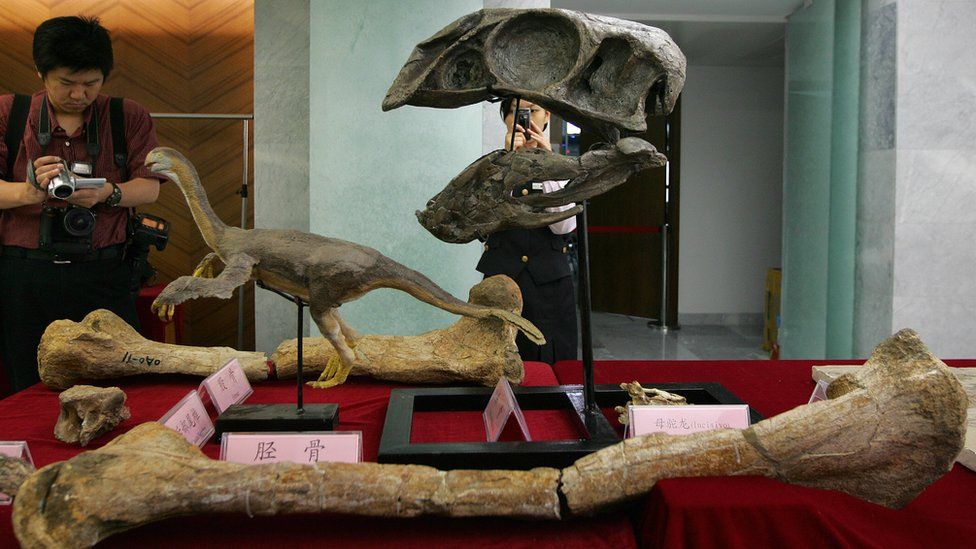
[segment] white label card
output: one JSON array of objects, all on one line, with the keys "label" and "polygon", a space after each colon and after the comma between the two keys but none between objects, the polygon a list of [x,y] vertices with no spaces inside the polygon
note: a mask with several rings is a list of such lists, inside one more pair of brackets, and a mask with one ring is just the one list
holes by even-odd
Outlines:
[{"label": "white label card", "polygon": [[532,440],[523,414],[519,406],[511,386],[507,378],[503,376],[499,380],[490,398],[488,405],[483,413],[483,417],[487,439],[490,443],[498,441],[506,425],[511,417],[515,417],[522,436],[526,442]]},{"label": "white label card", "polygon": [[628,428],[628,436],[639,436],[659,432],[663,432],[674,435],[680,435],[716,429],[734,428],[743,429],[750,426],[748,405],[741,405],[690,405],[674,406],[652,405],[628,406],[629,419]]},{"label": "white label card", "polygon": [[216,372],[205,379],[201,385],[207,392],[219,415],[232,405],[240,404],[252,394],[253,390],[237,359],[233,359]]},{"label": "white label card", "polygon": [[289,433],[278,432],[256,433],[224,433],[221,442],[221,460],[246,464],[256,464],[282,462],[289,462],[302,464],[324,462],[356,463],[362,461],[362,435],[360,431],[333,431],[329,432],[311,432]]},{"label": "white label card", "polygon": [[165,426],[178,432],[182,435],[191,443],[201,447],[207,442],[214,433],[215,429],[198,391],[193,390],[184,397],[159,420]]},{"label": "white label card", "polygon": [[821,380],[816,382],[816,385],[813,391],[809,400],[808,399],[808,404],[814,402],[826,400],[828,399],[827,392],[827,388],[831,381]]}]

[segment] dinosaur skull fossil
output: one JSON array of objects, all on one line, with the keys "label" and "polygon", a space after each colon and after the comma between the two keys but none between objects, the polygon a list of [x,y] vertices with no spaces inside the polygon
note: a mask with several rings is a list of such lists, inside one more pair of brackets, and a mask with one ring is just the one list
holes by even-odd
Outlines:
[{"label": "dinosaur skull fossil", "polygon": [[[505,229],[542,227],[580,213],[581,206],[554,213],[545,207],[564,206],[596,196],[626,181],[629,176],[648,167],[663,166],[667,159],[649,143],[633,136],[620,140],[620,130],[638,132],[646,130],[646,113],[666,114],[672,110],[685,81],[685,56],[664,31],[634,22],[558,9],[485,9],[461,18],[417,46],[391,86],[383,103],[384,111],[407,105],[455,108],[499,97],[520,97],[544,107],[579,126],[592,128],[611,145],[573,160],[548,151],[494,151],[471,164],[417,214],[422,225],[441,240],[460,244]],[[531,182],[571,179],[563,191],[544,196],[512,197],[514,187]]]},{"label": "dinosaur skull fossil", "polygon": [[383,102],[383,110],[389,110],[405,105],[452,108],[473,104],[497,96],[520,96],[544,107],[572,122],[592,127],[610,125],[633,131],[645,131],[645,99],[651,97],[651,112],[664,114],[671,111],[685,81],[685,57],[666,32],[639,23],[560,9],[485,9],[460,18],[416,47],[389,90]]}]

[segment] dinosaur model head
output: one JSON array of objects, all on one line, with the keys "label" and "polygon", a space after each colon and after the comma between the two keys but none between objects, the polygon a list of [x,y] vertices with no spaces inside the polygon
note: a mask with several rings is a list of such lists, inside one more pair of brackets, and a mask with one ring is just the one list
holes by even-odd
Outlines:
[{"label": "dinosaur model head", "polygon": [[152,173],[168,178],[182,187],[182,183],[186,183],[174,170],[174,166],[178,165],[182,168],[188,166],[192,166],[183,154],[176,150],[168,147],[155,147],[146,157],[145,164]]}]

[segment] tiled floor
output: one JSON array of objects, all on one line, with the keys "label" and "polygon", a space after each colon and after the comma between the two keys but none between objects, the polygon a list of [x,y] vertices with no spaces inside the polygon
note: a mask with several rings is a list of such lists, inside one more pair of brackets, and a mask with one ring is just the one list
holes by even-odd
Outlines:
[{"label": "tiled floor", "polygon": [[761,326],[739,325],[734,326],[712,325],[685,325],[676,330],[664,331],[647,327],[647,319],[617,314],[593,312],[592,317],[594,359],[675,359],[679,360],[712,359],[769,359],[769,353],[762,350]]}]

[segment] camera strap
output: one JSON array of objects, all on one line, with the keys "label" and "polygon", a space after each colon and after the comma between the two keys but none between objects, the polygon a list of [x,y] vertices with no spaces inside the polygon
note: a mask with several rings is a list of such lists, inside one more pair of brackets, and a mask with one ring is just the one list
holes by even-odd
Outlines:
[{"label": "camera strap", "polygon": [[19,154],[21,143],[23,137],[29,114],[31,101],[31,96],[22,94],[15,94],[13,100],[12,106],[8,116],[6,130],[4,138],[7,152],[6,165],[4,177],[10,180],[13,178],[14,165]]},{"label": "camera strap", "polygon": [[125,130],[123,106],[123,98],[119,97],[111,97],[109,106],[110,108],[110,119],[112,135],[113,159],[121,174],[120,182],[128,181],[129,177],[127,163],[128,157],[127,144],[125,138]]}]

